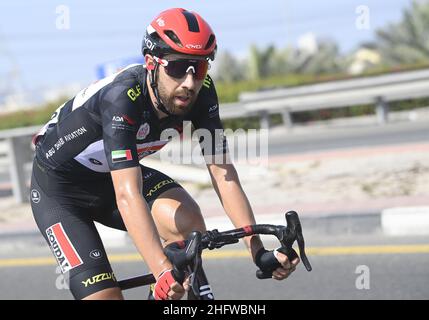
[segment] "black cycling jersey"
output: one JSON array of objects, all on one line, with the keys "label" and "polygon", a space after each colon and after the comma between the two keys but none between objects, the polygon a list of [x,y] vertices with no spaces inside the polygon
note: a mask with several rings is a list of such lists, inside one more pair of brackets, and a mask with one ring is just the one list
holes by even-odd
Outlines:
[{"label": "black cycling jersey", "polygon": [[[161,139],[161,132],[166,129],[175,128],[179,133],[183,131],[183,121],[191,121],[195,129],[203,128],[210,131],[212,140],[210,144],[204,143],[202,150],[205,155],[223,153],[227,151],[226,141],[222,132],[222,126],[219,116],[218,100],[212,79],[207,75],[194,106],[190,112],[184,116],[174,116],[158,119],[151,101],[146,83],[146,70],[143,65],[131,65],[117,73],[92,84],[78,93],[75,97],[65,103],[56,110],[51,119],[35,137],[37,159],[44,168],[66,173],[72,173],[75,178],[81,177],[87,179],[101,177],[113,170],[138,166],[142,158],[162,148],[171,139]],[[76,175],[83,171],[86,175]]]}]

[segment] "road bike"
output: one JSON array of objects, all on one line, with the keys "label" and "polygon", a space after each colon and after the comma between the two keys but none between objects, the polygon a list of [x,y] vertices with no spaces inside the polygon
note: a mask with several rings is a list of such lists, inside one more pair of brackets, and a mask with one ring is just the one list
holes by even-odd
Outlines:
[{"label": "road bike", "polygon": [[[286,225],[257,224],[231,230],[221,232],[216,229],[202,233],[198,231],[192,232],[186,240],[174,242],[164,248],[166,254],[174,266],[174,276],[179,282],[183,282],[187,272],[190,276],[190,289],[188,293],[188,300],[214,300],[214,296],[206,276],[202,269],[202,252],[207,249],[211,250],[220,248],[224,246],[237,243],[241,238],[257,234],[272,235],[278,239],[281,245],[278,251],[284,253],[288,257],[290,261],[294,260],[298,255],[292,246],[296,240],[298,245],[300,257],[307,271],[311,271],[312,267],[305,253],[305,244],[300,221],[298,215],[295,211],[288,211],[285,215]],[[155,277],[150,273],[118,281],[119,287],[123,290],[149,285],[156,282]],[[264,279],[271,278],[272,272],[276,267],[271,268],[273,269],[257,270],[255,275],[259,279]]]}]

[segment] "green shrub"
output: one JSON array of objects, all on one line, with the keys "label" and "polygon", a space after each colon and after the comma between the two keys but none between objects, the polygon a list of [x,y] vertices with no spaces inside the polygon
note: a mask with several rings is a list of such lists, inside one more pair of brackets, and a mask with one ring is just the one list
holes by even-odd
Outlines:
[{"label": "green shrub", "polygon": [[68,99],[62,98],[57,101],[48,103],[42,107],[37,108],[29,110],[23,110],[15,112],[0,115],[0,130],[9,129],[19,127],[31,126],[38,125],[42,125],[48,121],[55,110],[63,103]]}]

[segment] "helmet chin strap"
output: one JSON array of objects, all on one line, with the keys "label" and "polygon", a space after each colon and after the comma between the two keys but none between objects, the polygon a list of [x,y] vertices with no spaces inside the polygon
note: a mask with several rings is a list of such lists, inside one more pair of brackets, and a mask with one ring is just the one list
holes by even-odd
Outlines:
[{"label": "helmet chin strap", "polygon": [[154,69],[150,70],[150,84],[153,91],[158,104],[157,107],[160,110],[169,116],[174,116],[174,114],[170,113],[163,104],[160,99],[159,94],[157,83],[157,77],[156,79],[158,69],[160,64],[158,63],[156,63]]}]

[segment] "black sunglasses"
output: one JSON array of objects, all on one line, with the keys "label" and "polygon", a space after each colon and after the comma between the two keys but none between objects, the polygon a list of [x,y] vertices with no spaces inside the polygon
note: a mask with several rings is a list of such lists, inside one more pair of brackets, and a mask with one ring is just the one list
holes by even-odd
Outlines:
[{"label": "black sunglasses", "polygon": [[203,80],[205,77],[209,68],[209,62],[204,59],[185,59],[169,60],[163,59],[153,56],[154,60],[164,67],[168,75],[175,78],[181,78],[185,76],[189,71],[192,71],[194,75],[196,80]]}]

